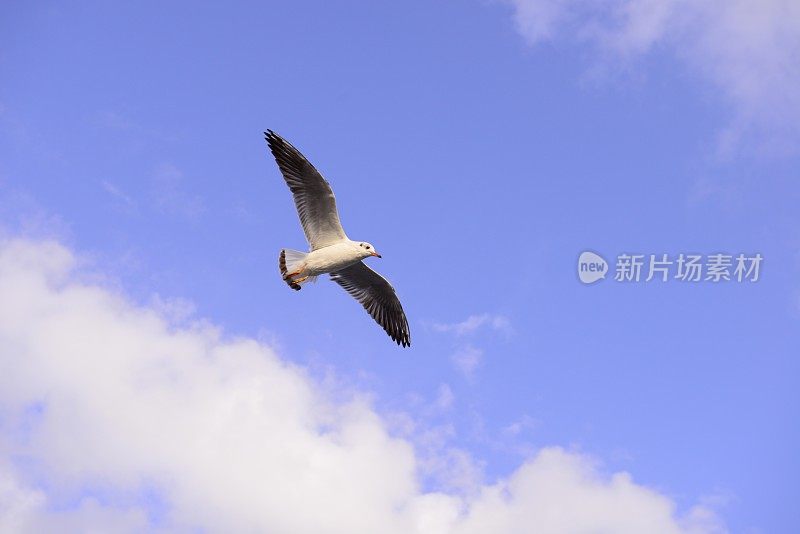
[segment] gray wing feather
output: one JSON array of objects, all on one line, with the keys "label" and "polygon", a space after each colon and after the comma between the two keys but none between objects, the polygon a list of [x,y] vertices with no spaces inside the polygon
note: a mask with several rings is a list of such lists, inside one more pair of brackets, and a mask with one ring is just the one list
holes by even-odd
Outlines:
[{"label": "gray wing feather", "polygon": [[312,251],[347,238],[340,222],[334,194],[329,184],[307,159],[292,145],[269,129],[265,135],[269,147],[287,184],[291,190],[303,229]]},{"label": "gray wing feather", "polygon": [[346,290],[350,295],[354,297],[397,344],[405,347],[410,345],[410,332],[406,316],[394,289],[389,282],[362,262],[358,262],[350,267],[331,273],[331,278]]}]

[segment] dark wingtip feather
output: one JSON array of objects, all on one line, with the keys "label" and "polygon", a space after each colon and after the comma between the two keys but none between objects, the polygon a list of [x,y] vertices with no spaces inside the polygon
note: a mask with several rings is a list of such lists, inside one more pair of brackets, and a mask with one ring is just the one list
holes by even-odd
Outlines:
[{"label": "dark wingtip feather", "polygon": [[269,148],[278,165],[282,172],[288,169],[294,172],[298,172],[298,167],[308,164],[304,157],[296,148],[280,136],[268,128],[264,135]]},{"label": "dark wingtip feather", "polygon": [[393,331],[389,328],[385,327],[384,328],[391,338],[397,345],[405,348],[411,346],[410,338],[410,334],[406,325],[406,328],[399,331]]},{"label": "dark wingtip feather", "polygon": [[267,141],[268,145],[273,152],[274,153],[277,147],[281,146],[285,143],[283,139],[273,131],[271,129],[267,129],[264,133],[266,141]]}]

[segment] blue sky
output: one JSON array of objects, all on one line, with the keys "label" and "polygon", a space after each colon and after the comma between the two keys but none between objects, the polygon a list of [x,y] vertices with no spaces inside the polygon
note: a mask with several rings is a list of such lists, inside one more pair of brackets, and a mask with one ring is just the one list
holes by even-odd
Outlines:
[{"label": "blue sky", "polygon": [[[677,518],[699,504],[715,515],[713,527],[734,532],[793,532],[799,530],[798,500],[800,261],[798,202],[800,72],[791,55],[800,50],[800,30],[790,1],[705,3],[678,11],[670,1],[610,1],[591,11],[576,2],[519,0],[514,2],[304,3],[234,2],[214,6],[191,3],[6,3],[0,12],[0,216],[5,241],[22,240],[36,258],[51,261],[46,243],[53,239],[78,266],[62,275],[81,287],[98,287],[136,309],[152,310],[176,331],[221,328],[223,339],[256,339],[282,362],[295,364],[337,404],[340,395],[361,397],[391,435],[417,452],[419,490],[457,495],[507,479],[540,450],[558,446],[566,458],[588,458],[599,478],[628,471],[636,485],[674,502]],[[261,135],[269,127],[295,144],[332,183],[349,237],[373,242],[384,257],[369,264],[393,282],[410,319],[413,347],[400,350],[338,286],[324,279],[296,294],[277,275],[278,250],[306,246],[289,194]],[[20,428],[37,427],[30,403],[10,394],[0,399],[1,465],[24,491],[40,492],[47,503],[31,520],[65,521],[71,506],[90,497],[99,509],[109,502],[142,512],[147,529],[229,529],[225,515],[187,524],[178,512],[184,495],[136,464],[123,483],[110,474],[58,468],[65,453],[33,446]],[[758,283],[617,283],[609,279],[584,287],[576,276],[576,259],[583,250],[595,250],[611,261],[620,253],[760,253],[764,259]],[[25,350],[9,348],[3,354],[8,380],[24,382],[27,375],[9,363]],[[129,477],[151,480],[158,506]],[[100,434],[105,427],[86,416],[75,416]],[[81,517],[90,523],[108,517],[93,513]],[[8,259],[20,251],[6,244]]]}]

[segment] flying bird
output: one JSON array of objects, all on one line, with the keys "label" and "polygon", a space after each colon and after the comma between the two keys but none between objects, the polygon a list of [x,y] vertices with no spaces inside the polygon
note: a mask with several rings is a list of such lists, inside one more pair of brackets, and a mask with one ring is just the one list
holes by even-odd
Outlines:
[{"label": "flying bird", "polygon": [[282,249],[279,256],[279,268],[283,279],[293,290],[300,290],[304,283],[315,280],[320,274],[329,273],[330,277],[354,297],[397,344],[405,347],[410,346],[410,332],[406,316],[394,289],[387,280],[367,266],[362,260],[372,257],[382,258],[373,245],[364,241],[354,241],[348,238],[341,224],[334,195],[330,185],[315,168],[295,147],[271,130],[265,132],[267,143],[288,186],[292,193],[301,224],[311,250],[307,253],[289,249]]}]

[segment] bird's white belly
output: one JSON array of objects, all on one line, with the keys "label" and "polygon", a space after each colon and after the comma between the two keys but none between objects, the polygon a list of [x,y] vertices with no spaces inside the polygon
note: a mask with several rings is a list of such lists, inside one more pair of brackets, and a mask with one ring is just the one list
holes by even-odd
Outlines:
[{"label": "bird's white belly", "polygon": [[350,243],[339,243],[309,252],[305,262],[305,273],[311,276],[316,276],[324,273],[328,273],[337,271],[347,267],[359,261],[360,259],[359,251],[355,249]]}]

